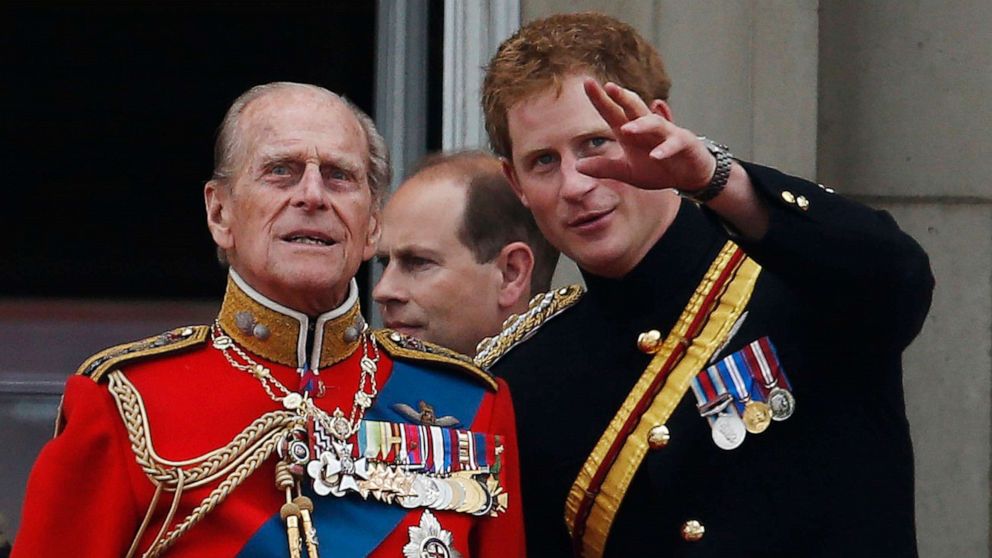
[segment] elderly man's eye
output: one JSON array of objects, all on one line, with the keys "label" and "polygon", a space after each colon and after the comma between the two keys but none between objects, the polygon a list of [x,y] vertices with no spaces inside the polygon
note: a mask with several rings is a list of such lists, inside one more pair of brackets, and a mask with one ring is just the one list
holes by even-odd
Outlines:
[{"label": "elderly man's eye", "polygon": [[351,177],[346,171],[339,169],[332,169],[328,174],[329,178],[333,180],[347,180]]},{"label": "elderly man's eye", "polygon": [[271,175],[282,176],[287,176],[291,175],[291,168],[287,165],[282,164],[278,164],[272,166],[269,171]]}]

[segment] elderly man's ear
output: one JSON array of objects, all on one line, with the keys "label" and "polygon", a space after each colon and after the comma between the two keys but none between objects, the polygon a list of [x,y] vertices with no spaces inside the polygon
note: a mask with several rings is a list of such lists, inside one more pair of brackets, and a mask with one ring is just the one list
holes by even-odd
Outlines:
[{"label": "elderly man's ear", "polygon": [[371,213],[368,226],[366,243],[363,252],[363,260],[370,260],[375,254],[377,249],[377,245],[381,235],[381,209],[374,208]]},{"label": "elderly man's ear", "polygon": [[233,246],[233,239],[231,234],[227,208],[229,196],[229,189],[217,181],[212,180],[207,182],[204,188],[204,199],[207,216],[207,223],[212,237],[217,246],[226,250]]},{"label": "elderly man's ear", "polygon": [[496,262],[501,274],[501,284],[498,299],[498,303],[501,308],[508,308],[519,307],[521,303],[525,309],[530,297],[530,286],[534,263],[534,256],[529,246],[523,242],[517,241],[510,243],[503,247],[498,256]]}]

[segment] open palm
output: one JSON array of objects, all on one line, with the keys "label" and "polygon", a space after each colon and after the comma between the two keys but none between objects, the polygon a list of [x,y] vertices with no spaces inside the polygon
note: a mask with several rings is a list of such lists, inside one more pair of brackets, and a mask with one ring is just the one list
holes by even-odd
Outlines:
[{"label": "open palm", "polygon": [[584,83],[585,92],[594,106],[613,131],[623,152],[620,157],[592,156],[581,159],[575,166],[578,171],[593,177],[618,180],[645,189],[676,188],[683,191],[693,191],[704,187],[712,177],[716,166],[714,158],[695,134],[676,125],[658,111],[652,111],[638,95],[613,83],[608,83],[603,86],[593,79],[586,79]]}]

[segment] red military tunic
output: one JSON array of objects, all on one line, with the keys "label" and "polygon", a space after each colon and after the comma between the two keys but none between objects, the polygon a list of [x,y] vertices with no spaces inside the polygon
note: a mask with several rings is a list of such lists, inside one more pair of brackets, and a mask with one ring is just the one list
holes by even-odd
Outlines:
[{"label": "red military tunic", "polygon": [[[209,326],[176,329],[156,338],[109,349],[85,362],[80,374],[68,380],[62,410],[63,429],[42,451],[29,479],[21,526],[13,552],[13,558],[53,556],[126,556],[150,507],[154,510],[135,548],[138,557],[197,510],[207,510],[164,551],[165,556],[289,556],[286,531],[278,515],[287,495],[275,483],[276,454],[272,451],[256,464],[244,457],[256,448],[249,444],[213,459],[232,462],[210,482],[184,489],[170,521],[163,528],[176,492],[163,490],[155,504],[154,470],[195,480],[197,463],[184,463],[229,445],[264,415],[288,411],[276,399],[284,396],[271,382],[272,398],[256,376],[232,366],[223,352],[211,344]],[[364,355],[378,360],[374,377],[378,396],[363,418],[409,432],[414,418],[398,410],[402,406],[417,408],[421,400],[439,416],[452,416],[484,446],[499,436],[498,466],[491,468],[492,512],[501,511],[494,494],[504,491],[508,505],[499,515],[462,513],[447,508],[461,508],[449,492],[449,504],[409,509],[353,492],[340,497],[311,495],[321,556],[427,556],[441,545],[452,556],[522,556],[524,544],[513,409],[507,388],[456,354],[385,330],[363,337],[355,285],[344,306],[313,321],[258,295],[233,273],[217,325],[250,359],[269,368],[274,379],[292,391],[302,388],[299,370],[316,361],[324,393],[313,401],[328,414],[339,408],[349,417],[362,375],[358,364]],[[447,434],[450,429],[421,427],[420,431]],[[428,544],[428,531],[440,537]],[[245,362],[229,350],[235,362]]]}]

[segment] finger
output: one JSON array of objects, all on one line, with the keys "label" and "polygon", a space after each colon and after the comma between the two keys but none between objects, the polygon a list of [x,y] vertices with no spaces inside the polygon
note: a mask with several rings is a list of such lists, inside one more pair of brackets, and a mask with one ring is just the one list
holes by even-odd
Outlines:
[{"label": "finger", "polygon": [[583,83],[584,89],[589,100],[609,126],[614,129],[618,129],[629,120],[624,111],[605,91],[601,85],[593,79],[588,78]]},{"label": "finger", "polygon": [[678,129],[673,124],[662,117],[656,114],[651,113],[640,117],[622,126],[620,131],[625,134],[634,135],[655,136],[660,141],[674,133]]},{"label": "finger", "polygon": [[634,92],[611,82],[604,84],[604,89],[609,96],[624,110],[625,114],[630,121],[650,113],[650,110],[646,103]]},{"label": "finger", "polygon": [[657,146],[649,153],[649,157],[656,160],[663,160],[685,149],[686,143],[683,138],[677,135],[670,136]]},{"label": "finger", "polygon": [[575,167],[578,172],[594,178],[618,180],[624,182],[630,182],[630,169],[625,159],[621,158],[611,158],[604,156],[593,156],[579,159],[576,163]]}]

